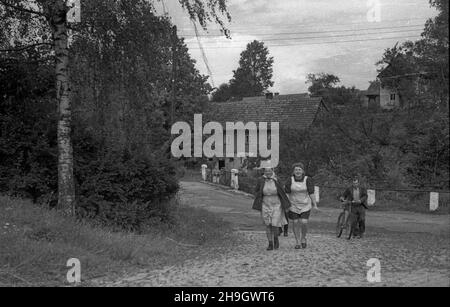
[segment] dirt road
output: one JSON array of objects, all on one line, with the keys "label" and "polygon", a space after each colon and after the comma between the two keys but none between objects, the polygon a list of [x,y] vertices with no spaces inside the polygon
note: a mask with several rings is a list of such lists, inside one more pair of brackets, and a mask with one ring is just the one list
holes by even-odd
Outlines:
[{"label": "dirt road", "polygon": [[[226,249],[208,250],[202,256],[187,261],[183,264],[140,273],[120,280],[113,286],[446,286],[450,286],[450,217],[401,212],[367,212],[367,227],[365,239],[348,240],[336,238],[334,234],[334,224],[340,209],[324,209],[311,215],[308,248],[304,250],[293,249],[295,241],[291,232],[287,238],[282,237],[280,249],[276,251],[266,251],[266,240],[263,227],[258,212],[251,210],[252,197],[207,184],[196,182],[183,182],[180,196],[185,205],[204,208],[221,216],[232,223],[239,239],[236,245]],[[381,283],[371,283],[367,282],[367,261],[372,258],[379,259],[381,267]]]}]

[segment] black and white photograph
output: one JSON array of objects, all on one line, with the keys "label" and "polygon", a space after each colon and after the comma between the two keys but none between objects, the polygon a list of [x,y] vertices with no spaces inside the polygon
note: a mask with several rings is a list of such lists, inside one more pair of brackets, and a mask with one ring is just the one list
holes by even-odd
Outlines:
[{"label": "black and white photograph", "polygon": [[151,301],[158,296],[167,304],[284,303],[291,292],[298,301],[302,287],[450,287],[449,84],[449,0],[0,0],[0,288],[62,287],[153,288]]}]

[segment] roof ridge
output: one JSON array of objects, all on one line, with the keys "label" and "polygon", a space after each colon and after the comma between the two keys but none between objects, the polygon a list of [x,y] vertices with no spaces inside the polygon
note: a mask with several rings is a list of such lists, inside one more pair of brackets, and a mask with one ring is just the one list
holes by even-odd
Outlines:
[{"label": "roof ridge", "polygon": [[223,123],[228,122],[279,122],[281,127],[282,126],[298,129],[306,129],[311,125],[320,109],[320,102],[323,101],[322,97],[295,97],[287,97],[284,99],[266,99],[258,101],[241,101],[219,102],[210,102],[206,107],[203,113],[208,121],[209,120]]},{"label": "roof ridge", "polygon": [[249,103],[255,103],[255,102],[259,103],[263,101],[266,102],[272,102],[287,101],[295,101],[314,100],[322,100],[323,98],[324,97],[317,96],[315,97],[297,97],[299,98],[293,97],[286,97],[286,99],[272,98],[274,99],[268,99],[264,97],[260,100],[259,101],[253,100],[248,100],[228,101],[220,102],[210,101],[207,103],[211,104],[215,104],[234,103],[238,103],[242,104]]}]

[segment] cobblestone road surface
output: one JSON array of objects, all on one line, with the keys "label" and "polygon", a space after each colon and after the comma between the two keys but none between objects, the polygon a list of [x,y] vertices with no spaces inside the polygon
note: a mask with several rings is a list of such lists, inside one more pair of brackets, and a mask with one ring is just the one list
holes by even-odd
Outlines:
[{"label": "cobblestone road surface", "polygon": [[[265,251],[267,243],[258,214],[251,210],[251,198],[202,183],[184,182],[181,195],[183,202],[192,206],[202,207],[221,215],[235,226],[238,238],[237,244],[229,248],[212,248],[198,257],[176,266],[166,267],[129,276],[108,285],[113,286],[445,286],[450,287],[450,242],[449,237],[450,224],[449,217],[400,212],[367,212],[367,235],[362,239],[347,240],[335,238],[333,230],[334,222],[340,210],[325,209],[312,215],[307,250],[297,250],[293,249],[295,241],[291,232],[287,238],[282,237],[280,249],[275,251]],[[367,261],[371,258],[379,259],[381,266],[381,283],[371,283],[367,282]]]}]

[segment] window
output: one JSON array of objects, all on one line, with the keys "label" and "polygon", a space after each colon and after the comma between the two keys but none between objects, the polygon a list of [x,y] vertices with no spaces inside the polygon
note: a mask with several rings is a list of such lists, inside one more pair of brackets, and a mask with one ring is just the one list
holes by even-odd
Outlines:
[{"label": "window", "polygon": [[397,100],[396,99],[396,94],[391,94],[390,96],[390,100],[393,101]]},{"label": "window", "polygon": [[218,163],[219,169],[225,168],[225,161],[223,160],[219,160]]}]

